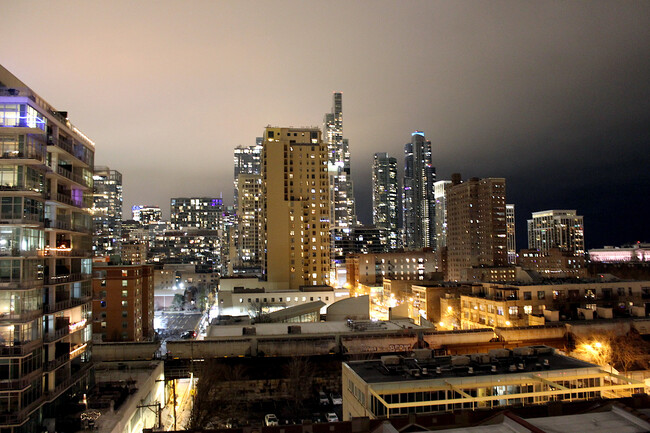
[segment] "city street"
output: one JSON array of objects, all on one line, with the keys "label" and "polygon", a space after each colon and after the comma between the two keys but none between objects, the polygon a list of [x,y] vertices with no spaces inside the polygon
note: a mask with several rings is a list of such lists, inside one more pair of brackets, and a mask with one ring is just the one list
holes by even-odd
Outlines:
[{"label": "city street", "polygon": [[156,311],[154,317],[154,327],[163,340],[180,338],[180,335],[185,331],[195,331],[202,316],[201,312],[182,312]]}]

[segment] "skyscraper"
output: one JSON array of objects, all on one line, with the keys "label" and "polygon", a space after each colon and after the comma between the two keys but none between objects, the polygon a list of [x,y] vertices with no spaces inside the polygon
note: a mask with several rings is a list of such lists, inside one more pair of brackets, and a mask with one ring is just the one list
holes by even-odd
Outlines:
[{"label": "skyscraper", "polygon": [[396,158],[391,157],[386,153],[375,153],[373,167],[373,224],[382,231],[382,235],[385,236],[387,250],[393,250],[399,248],[399,221],[398,217],[399,213],[398,192],[397,165]]},{"label": "skyscraper", "polygon": [[238,178],[240,174],[253,175],[261,175],[261,156],[263,137],[256,137],[256,144],[248,147],[237,146],[234,150],[234,203],[237,207],[238,193]]},{"label": "skyscraper", "polygon": [[329,189],[327,170],[328,156],[326,143],[321,140],[321,131],[316,128],[294,128],[266,127],[262,155],[264,238],[264,254],[263,267],[268,281],[276,284],[278,290],[288,289],[295,290],[303,286],[327,285],[330,270]]},{"label": "skyscraper", "polygon": [[240,268],[246,268],[252,271],[261,267],[261,261],[263,248],[262,223],[262,176],[259,174],[240,174],[237,179],[239,192],[237,204],[237,236],[236,240],[237,250],[237,266]]},{"label": "skyscraper", "polygon": [[261,160],[263,137],[257,137],[255,146],[244,147],[238,146],[234,152],[234,181],[235,187],[234,202],[236,213],[235,223],[232,230],[234,251],[228,257],[229,262],[228,269],[235,273],[259,274],[261,270],[262,244],[262,224],[261,201],[262,187]]},{"label": "skyscraper", "polygon": [[43,418],[57,416],[56,409],[65,403],[64,396],[76,396],[75,402],[89,389],[91,375],[91,322],[92,222],[94,143],[71,123],[66,112],[58,111],[6,69],[0,66],[0,196],[0,359],[0,364],[4,365],[2,392],[0,396],[0,430],[4,432],[41,431]]},{"label": "skyscraper", "polygon": [[447,246],[447,228],[448,224],[447,219],[447,197],[448,191],[451,186],[451,181],[443,180],[445,181],[438,181],[434,183],[435,215],[435,225],[436,249],[439,249]]},{"label": "skyscraper", "polygon": [[331,203],[330,214],[331,230],[348,228],[356,223],[355,204],[352,180],[350,174],[350,157],[348,140],[343,137],[342,93],[336,92],[333,96],[333,104],[331,113],[325,113],[323,133],[328,149],[329,194]]},{"label": "skyscraper", "polygon": [[515,204],[506,204],[506,213],[507,235],[507,247],[508,263],[513,265],[516,264],[517,258],[516,246],[515,213]]},{"label": "skyscraper", "polygon": [[435,168],[432,164],[431,142],[425,138],[425,134],[420,131],[414,131],[410,143],[405,144],[405,168],[403,186],[403,214],[404,248],[414,250],[424,248],[435,248],[435,202],[433,185],[435,181]]},{"label": "skyscraper", "polygon": [[132,217],[134,221],[138,221],[144,226],[156,222],[160,222],[162,219],[162,213],[161,209],[157,206],[145,205],[133,205],[132,208]]},{"label": "skyscraper", "polygon": [[584,230],[583,216],[578,216],[576,210],[548,210],[546,211],[532,212],[532,219],[527,220],[528,234],[528,245],[529,249],[535,249],[546,254],[550,248],[559,248],[562,252],[570,253],[576,256],[584,256],[585,251]]},{"label": "skyscraper", "polygon": [[185,228],[197,228],[211,230],[219,230],[221,227],[221,215],[223,211],[223,203],[221,198],[207,197],[177,197],[170,200],[171,213],[170,222],[173,230]]},{"label": "skyscraper", "polygon": [[107,167],[103,166],[97,166],[94,170],[94,185],[93,208],[92,212],[93,216],[93,247],[95,256],[109,256],[113,254],[120,254],[123,197],[122,196],[122,174],[115,170],[111,170]]},{"label": "skyscraper", "polygon": [[462,270],[474,267],[498,267],[507,265],[507,239],[505,199],[505,178],[487,178],[483,179],[473,178],[460,184],[460,176],[456,174],[452,180],[453,184],[449,190],[447,200],[447,213],[448,225],[447,244],[448,254],[447,258],[448,272],[448,279],[452,281],[460,281]]}]

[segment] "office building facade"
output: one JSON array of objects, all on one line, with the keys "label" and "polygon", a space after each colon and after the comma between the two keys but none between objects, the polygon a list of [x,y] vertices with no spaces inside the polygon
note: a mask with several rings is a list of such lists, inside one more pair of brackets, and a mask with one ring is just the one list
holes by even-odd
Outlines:
[{"label": "office building facade", "polygon": [[583,217],[577,214],[576,210],[548,210],[546,211],[532,212],[532,218],[527,221],[528,233],[528,245],[529,249],[536,249],[545,253],[551,248],[558,248],[562,251],[570,253],[577,256],[584,256],[585,252],[584,229]]},{"label": "office building facade", "polygon": [[94,170],[94,186],[93,207],[92,211],[93,219],[93,248],[95,256],[107,256],[120,254],[123,197],[122,196],[122,173],[104,166],[97,166]]},{"label": "office building facade", "polygon": [[267,127],[265,131],[262,158],[262,167],[264,250],[263,270],[267,280],[278,284],[278,288],[295,290],[303,286],[315,286],[328,284],[330,269],[330,208],[327,166],[328,162],[328,146],[321,138],[321,131],[316,128],[293,128]]},{"label": "office building facade", "polygon": [[386,250],[396,250],[401,244],[399,236],[399,214],[397,162],[395,158],[391,157],[386,153],[375,153],[373,165],[373,224],[382,231],[383,236],[385,240]]},{"label": "office building facade", "polygon": [[435,168],[432,164],[431,142],[427,140],[424,133],[419,130],[412,133],[411,142],[405,145],[405,165],[403,185],[403,214],[404,248],[414,250],[425,248],[435,248],[435,202],[433,185],[435,181]]},{"label": "office building facade", "polygon": [[70,122],[66,112],[58,111],[7,70],[0,65],[0,200],[0,349],[2,391],[0,395],[0,429],[4,432],[40,432],[44,418],[56,417],[68,402],[63,396],[86,392],[90,383],[91,363],[91,284],[93,173],[95,144]]}]

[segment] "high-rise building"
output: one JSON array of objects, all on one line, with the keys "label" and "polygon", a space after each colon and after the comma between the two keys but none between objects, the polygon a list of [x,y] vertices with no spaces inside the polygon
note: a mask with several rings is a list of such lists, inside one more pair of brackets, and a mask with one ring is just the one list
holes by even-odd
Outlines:
[{"label": "high-rise building", "polygon": [[506,214],[507,236],[507,248],[508,264],[515,265],[517,261],[516,243],[515,210],[515,204],[506,204]]},{"label": "high-rise building", "polygon": [[122,191],[122,174],[115,170],[111,170],[107,167],[103,166],[97,166],[94,170],[94,185],[93,208],[92,212],[93,216],[93,247],[95,256],[108,256],[120,253],[122,217],[122,206],[123,202]]},{"label": "high-rise building", "polygon": [[171,198],[171,216],[170,220],[172,229],[175,230],[183,228],[196,228],[212,230],[219,230],[221,227],[221,215],[223,211],[223,203],[221,198],[204,197],[188,198]]},{"label": "high-rise building", "polygon": [[153,337],[154,297],[154,274],[152,265],[112,265],[96,263],[93,268],[93,333],[101,335],[102,341],[144,341]]},{"label": "high-rise building", "polygon": [[435,248],[435,202],[433,185],[435,181],[435,168],[432,164],[431,142],[425,138],[425,134],[420,131],[414,131],[410,143],[405,144],[405,166],[403,186],[403,213],[404,247],[411,250],[415,250],[423,248]]},{"label": "high-rise building", "polygon": [[448,279],[452,281],[459,281],[463,270],[478,267],[498,267],[507,265],[507,240],[505,191],[505,178],[487,178],[483,179],[473,178],[460,184],[460,175],[454,175],[452,180],[453,184],[448,191],[447,206],[448,231],[447,236],[447,252]]},{"label": "high-rise building", "polygon": [[4,365],[0,398],[0,432],[41,432],[44,418],[56,418],[70,395],[79,400],[88,389],[91,381],[91,329],[92,223],[94,143],[71,123],[66,112],[58,111],[6,69],[0,66],[0,209],[0,364]]},{"label": "high-rise building", "polygon": [[238,146],[234,150],[234,203],[237,207],[238,199],[238,178],[240,174],[251,175],[261,175],[261,157],[263,137],[257,137],[255,145],[246,147]]},{"label": "high-rise building", "polygon": [[547,210],[547,211],[532,212],[532,219],[527,221],[528,231],[528,245],[529,249],[535,249],[541,252],[546,252],[551,248],[559,248],[561,251],[571,253],[576,256],[584,256],[585,251],[584,230],[583,216],[578,216],[576,210]]},{"label": "high-rise building", "polygon": [[399,246],[399,213],[398,190],[397,165],[396,158],[391,157],[386,153],[375,153],[373,167],[373,224],[382,231],[386,240],[385,243],[387,250],[396,250]]},{"label": "high-rise building", "polygon": [[257,174],[240,174],[238,177],[238,187],[239,193],[237,205],[237,238],[236,242],[237,246],[237,265],[241,273],[243,268],[254,269],[261,268],[261,261],[263,248],[262,237],[262,210],[261,206],[262,192],[262,176]]},{"label": "high-rise building", "polygon": [[436,249],[439,250],[447,246],[447,204],[446,206],[448,189],[451,187],[452,182],[447,180],[439,181],[434,183],[435,214],[434,221],[435,227]]},{"label": "high-rise building", "polygon": [[353,185],[350,173],[350,157],[348,140],[343,137],[342,93],[336,91],[333,95],[333,104],[331,113],[325,113],[323,135],[328,148],[328,162],[330,209],[330,226],[332,230],[348,228],[356,223],[355,206],[353,191]]},{"label": "high-rise building", "polygon": [[162,213],[161,209],[157,206],[145,205],[136,205],[132,207],[132,220],[140,222],[144,226],[145,226],[151,223],[158,222],[162,221]]},{"label": "high-rise building", "polygon": [[327,170],[328,156],[326,143],[321,140],[321,131],[316,128],[294,128],[266,127],[262,155],[264,236],[265,250],[263,266],[267,281],[277,283],[277,289],[298,289],[302,286],[315,286],[327,284],[330,270],[330,219],[329,186]]}]

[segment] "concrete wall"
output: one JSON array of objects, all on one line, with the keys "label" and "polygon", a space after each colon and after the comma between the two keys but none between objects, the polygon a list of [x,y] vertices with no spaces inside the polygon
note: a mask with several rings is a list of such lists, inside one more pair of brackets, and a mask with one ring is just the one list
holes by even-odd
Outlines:
[{"label": "concrete wall", "polygon": [[577,337],[589,337],[594,334],[605,334],[610,333],[618,336],[622,336],[628,333],[632,326],[632,321],[618,321],[596,322],[588,321],[590,322],[582,323],[574,322],[570,324],[566,324],[567,331],[570,332]]},{"label": "concrete wall", "polygon": [[93,344],[93,358],[98,361],[115,361],[138,360],[151,360],[161,344],[154,342],[120,342],[118,343],[97,343]]},{"label": "concrete wall", "polygon": [[424,333],[423,338],[430,348],[441,348],[439,347],[460,344],[476,344],[485,343],[496,337],[495,332],[491,329],[486,328],[486,329],[471,331],[458,331],[436,332],[428,332]]},{"label": "concrete wall", "polygon": [[388,334],[354,336],[341,336],[341,340],[342,350],[347,354],[379,353],[392,352],[408,352],[417,346],[418,337],[415,332],[404,333],[402,330],[401,335],[393,333]]},{"label": "concrete wall", "polygon": [[564,325],[558,326],[546,326],[507,328],[496,328],[495,332],[502,340],[510,342],[513,341],[523,341],[532,340],[557,339],[564,338],[567,331]]}]

